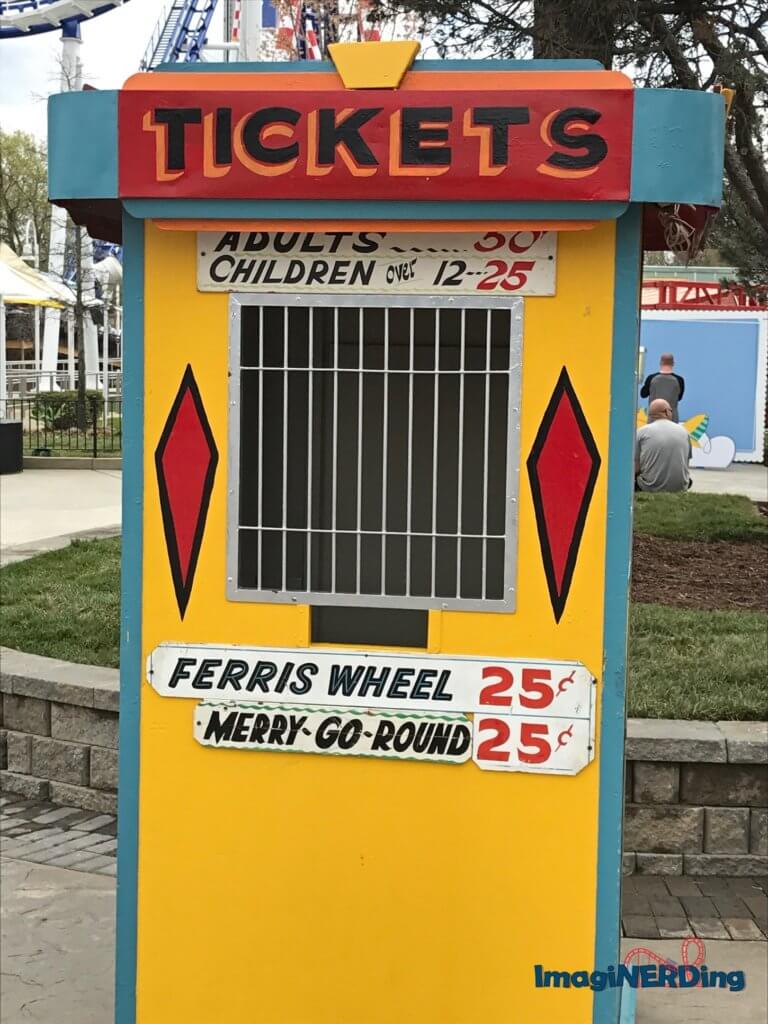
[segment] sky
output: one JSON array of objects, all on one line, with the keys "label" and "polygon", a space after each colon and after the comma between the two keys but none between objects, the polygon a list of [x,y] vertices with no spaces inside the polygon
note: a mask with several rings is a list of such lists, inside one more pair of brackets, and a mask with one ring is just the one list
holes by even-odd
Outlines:
[{"label": "sky", "polygon": [[[46,138],[46,98],[50,93],[59,91],[59,56],[61,49],[60,32],[55,31],[25,38],[0,40],[0,126],[6,131],[25,130],[42,139]],[[156,21],[167,4],[160,0],[131,0],[122,7],[81,24],[82,43],[80,50],[85,82],[97,88],[112,89],[119,88],[132,72],[138,71],[140,62],[154,29]],[[211,33],[212,38],[220,38],[220,29]]]},{"label": "sky", "polygon": [[[61,39],[60,32],[53,31],[25,38],[0,40],[0,127],[6,131],[23,130],[34,134],[42,140],[46,138],[46,97],[59,89]],[[168,0],[125,0],[123,6],[98,17],[81,23],[82,42],[80,51],[84,72],[84,82],[100,89],[119,89],[129,76],[137,71],[158,19],[168,6]],[[219,3],[211,25],[210,38],[215,41],[221,41],[224,3]],[[396,31],[396,25],[389,28],[387,39]],[[218,59],[221,55],[213,52],[211,59]]]}]

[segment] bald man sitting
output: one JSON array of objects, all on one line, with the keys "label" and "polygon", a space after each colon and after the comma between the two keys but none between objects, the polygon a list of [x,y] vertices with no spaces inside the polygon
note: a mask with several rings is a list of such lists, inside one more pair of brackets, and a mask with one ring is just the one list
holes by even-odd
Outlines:
[{"label": "bald man sitting", "polygon": [[635,490],[647,492],[676,492],[688,490],[692,485],[688,465],[691,455],[691,442],[686,428],[673,421],[673,412],[669,402],[663,399],[655,399],[650,403],[648,423],[637,431],[635,450]]}]

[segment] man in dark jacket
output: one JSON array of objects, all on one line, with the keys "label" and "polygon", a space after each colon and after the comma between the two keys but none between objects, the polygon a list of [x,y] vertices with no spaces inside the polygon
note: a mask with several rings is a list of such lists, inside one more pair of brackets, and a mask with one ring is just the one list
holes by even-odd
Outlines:
[{"label": "man in dark jacket", "polygon": [[660,367],[659,372],[649,375],[644,381],[640,394],[642,398],[649,398],[649,404],[657,399],[662,399],[669,403],[672,413],[673,422],[679,422],[678,405],[684,394],[685,384],[684,378],[674,372],[674,356],[670,353],[663,353],[660,358]]}]

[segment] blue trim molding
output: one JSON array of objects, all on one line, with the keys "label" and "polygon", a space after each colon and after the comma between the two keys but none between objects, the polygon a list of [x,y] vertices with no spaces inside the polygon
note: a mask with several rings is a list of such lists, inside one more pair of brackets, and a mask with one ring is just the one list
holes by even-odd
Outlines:
[{"label": "blue trim molding", "polygon": [[725,107],[722,94],[668,89],[635,89],[634,96],[631,202],[673,202],[717,206],[721,204],[724,160]]},{"label": "blue trim molding", "polygon": [[143,536],[144,338],[144,223],[125,216],[123,224],[124,259],[123,440],[120,686],[117,893],[117,949],[115,999],[115,1024],[135,1024],[137,915],[140,713],[140,689],[143,676],[141,651]]},{"label": "blue trim molding", "polygon": [[621,202],[555,202],[435,201],[353,200],[252,200],[170,199],[127,199],[123,201],[125,210],[133,217],[144,219],[214,219],[267,221],[279,219],[336,220],[508,220],[615,220],[627,210],[629,204]]},{"label": "blue trim molding", "polygon": [[[469,72],[508,71],[584,71],[605,70],[599,61],[587,59],[561,60],[515,60],[493,59],[484,60],[462,59],[449,60],[433,59],[416,59],[411,66],[410,71]],[[337,67],[330,61],[299,61],[253,62],[239,62],[235,65],[223,62],[170,63],[158,65],[154,72],[195,72],[210,73],[223,72],[254,73],[299,72],[304,73],[335,72]]]},{"label": "blue trim molding", "polygon": [[619,1024],[636,1024],[637,996],[637,989],[626,986],[621,989],[621,1003]]},{"label": "blue trim molding", "polygon": [[[632,525],[636,379],[640,321],[639,296],[641,277],[641,207],[635,206],[618,221],[616,241],[607,496],[607,522],[604,609],[604,641],[603,682],[599,742],[600,762],[595,969],[603,970],[620,962],[620,901],[622,862],[627,618]],[[619,1020],[621,989],[608,988],[594,996],[593,1024],[615,1024]]]},{"label": "blue trim molding", "polygon": [[115,199],[118,195],[118,134],[117,91],[89,91],[54,94],[48,100],[49,197],[54,200],[91,199]]}]

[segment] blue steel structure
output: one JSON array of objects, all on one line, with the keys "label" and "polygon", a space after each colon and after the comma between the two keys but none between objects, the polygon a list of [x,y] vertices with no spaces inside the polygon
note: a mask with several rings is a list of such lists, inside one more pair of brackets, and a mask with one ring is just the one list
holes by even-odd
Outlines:
[{"label": "blue steel structure", "polygon": [[0,0],[0,39],[9,38],[21,38],[46,32],[61,30],[65,37],[79,38],[79,23],[116,9],[129,0]]},{"label": "blue steel structure", "polygon": [[[161,14],[141,64],[141,70],[151,70],[164,63],[195,62],[201,60],[201,51],[206,42],[210,24],[219,0],[174,0]],[[0,38],[22,38],[41,33],[61,30],[65,37],[80,38],[80,23],[120,7],[129,0],[0,0]]]},{"label": "blue steel structure", "polygon": [[[219,0],[171,0],[171,4],[162,10],[140,65],[141,70],[153,70],[163,65],[179,63],[189,64],[201,61],[212,19]],[[65,37],[80,38],[80,23],[119,7],[129,0],[0,0],[0,38],[21,38],[40,33],[61,30]],[[276,28],[276,7],[268,0],[259,0],[262,4],[262,27]],[[319,32],[319,18],[308,8],[305,14]],[[300,57],[305,55],[306,42],[300,38]]]},{"label": "blue steel structure", "polygon": [[201,60],[201,52],[206,42],[210,25],[218,0],[172,0],[171,6],[161,14],[140,66],[142,70],[152,70],[163,64],[181,62],[185,64]]}]

